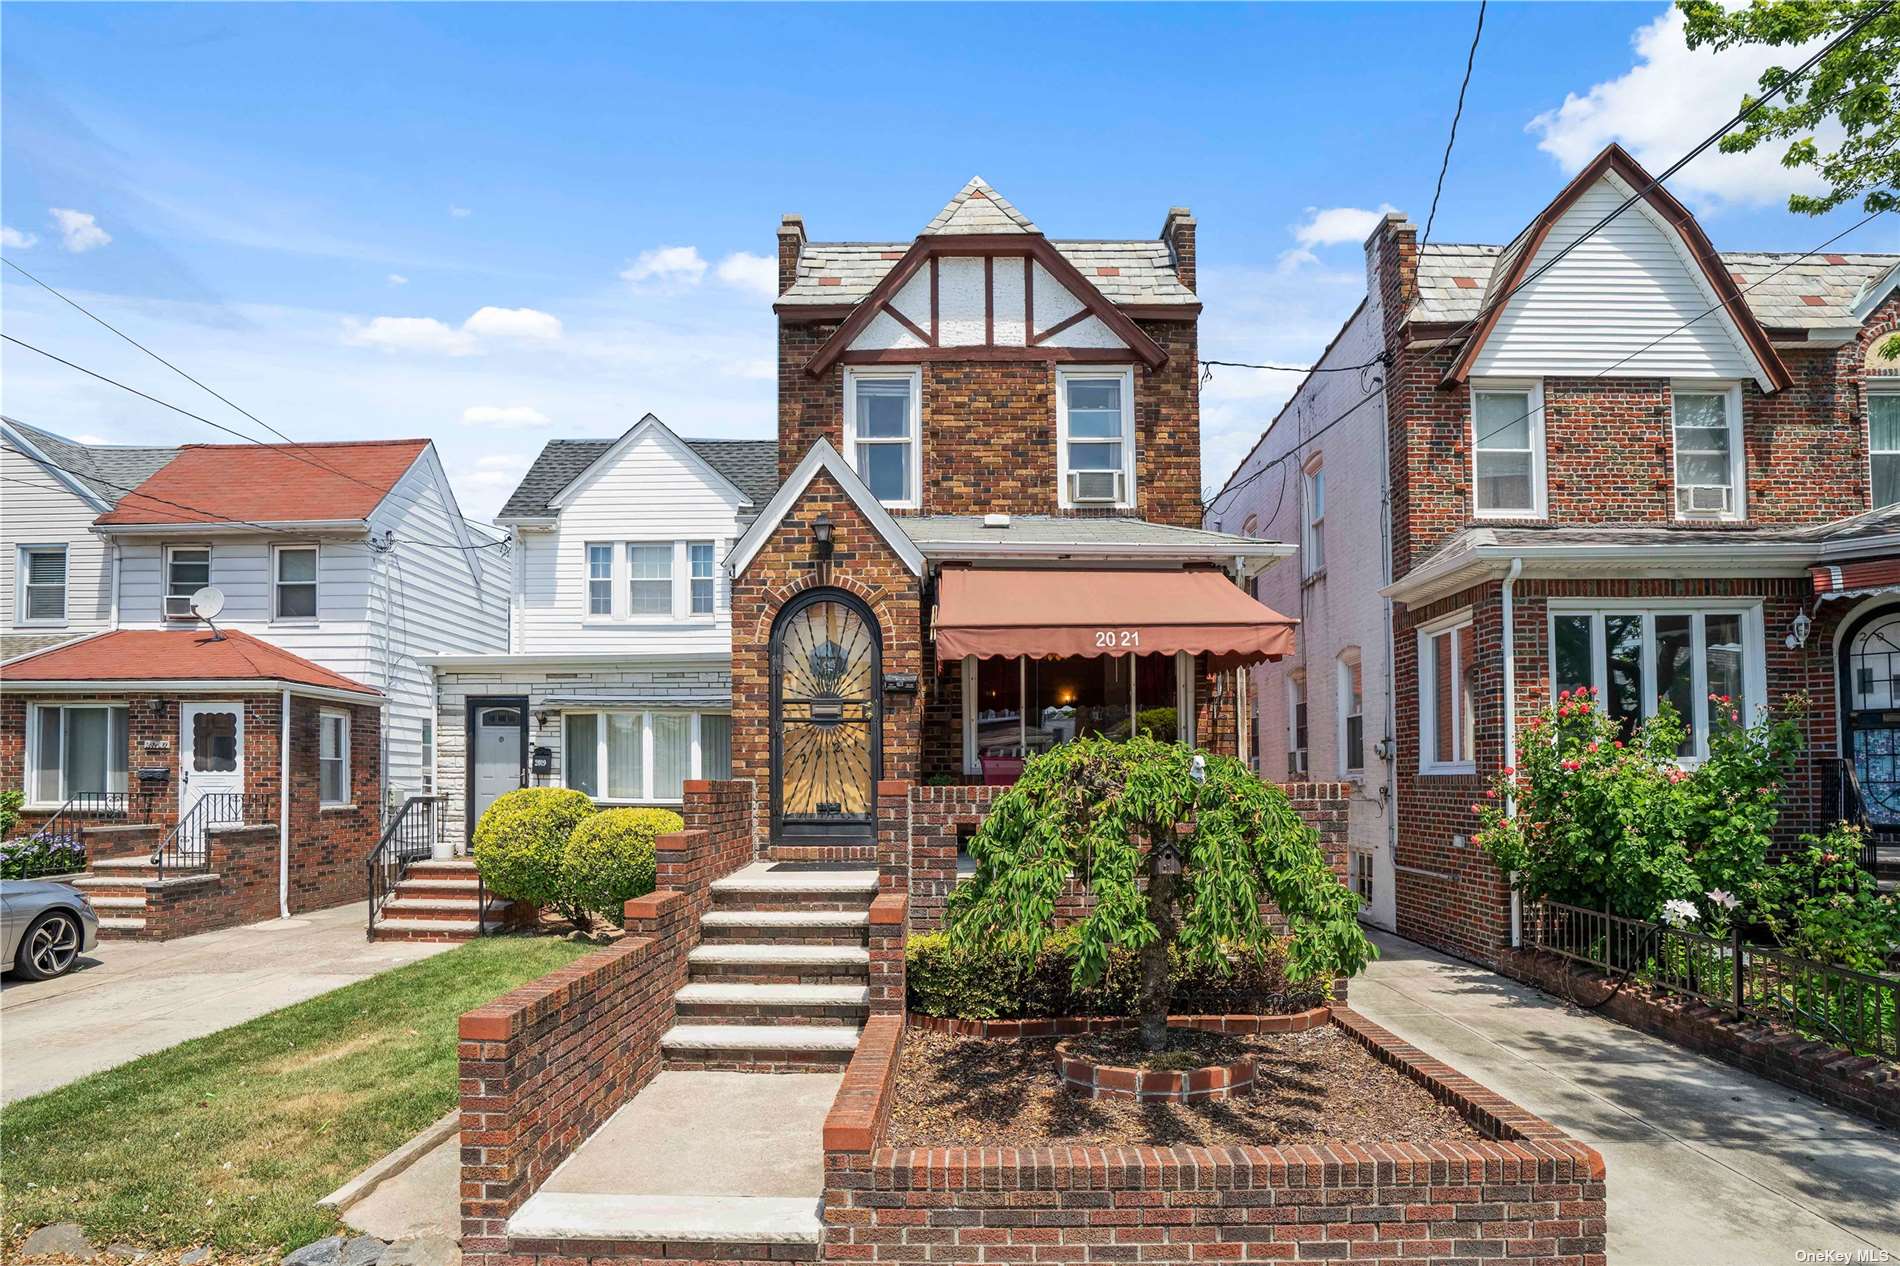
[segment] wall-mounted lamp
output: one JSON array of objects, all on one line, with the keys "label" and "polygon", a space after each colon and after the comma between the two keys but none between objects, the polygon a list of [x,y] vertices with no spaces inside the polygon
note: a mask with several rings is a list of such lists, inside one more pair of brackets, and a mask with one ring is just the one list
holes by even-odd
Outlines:
[{"label": "wall-mounted lamp", "polygon": [[833,554],[834,534],[834,524],[827,513],[821,512],[812,522],[812,532],[817,559],[829,560]]},{"label": "wall-mounted lamp", "polygon": [[537,726],[544,727],[548,724],[549,720],[550,714],[546,709],[535,711],[534,716]]},{"label": "wall-mounted lamp", "polygon": [[1806,611],[1802,610],[1797,612],[1791,623],[1790,631],[1783,642],[1788,649],[1799,649],[1805,646],[1812,627],[1812,622]]},{"label": "wall-mounted lamp", "polygon": [[149,711],[152,716],[157,717],[164,715],[167,709],[167,702],[161,698],[153,697],[148,702]]}]

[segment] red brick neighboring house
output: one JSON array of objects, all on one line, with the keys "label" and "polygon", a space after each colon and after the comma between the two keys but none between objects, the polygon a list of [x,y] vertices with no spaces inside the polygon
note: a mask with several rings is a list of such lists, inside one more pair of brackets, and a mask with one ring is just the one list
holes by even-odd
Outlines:
[{"label": "red brick neighboring house", "polygon": [[16,659],[4,665],[5,691],[0,697],[0,785],[25,787],[27,826],[83,841],[89,874],[76,882],[97,905],[106,935],[159,939],[332,906],[365,896],[364,859],[377,839],[382,791],[379,758],[383,694],[240,630],[111,630]]}]

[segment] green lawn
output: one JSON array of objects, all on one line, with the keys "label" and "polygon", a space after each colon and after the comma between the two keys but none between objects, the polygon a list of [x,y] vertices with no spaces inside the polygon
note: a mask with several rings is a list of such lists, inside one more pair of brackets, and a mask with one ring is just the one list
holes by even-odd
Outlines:
[{"label": "green lawn", "polygon": [[294,1247],[332,1232],[336,1220],[315,1202],[450,1109],[457,1102],[457,1016],[571,960],[589,948],[555,939],[495,938],[472,943],[92,1076],[0,1111],[0,1206],[8,1239],[35,1225],[76,1220],[98,1244],[118,1238],[160,1249],[209,1243],[231,1251]]}]

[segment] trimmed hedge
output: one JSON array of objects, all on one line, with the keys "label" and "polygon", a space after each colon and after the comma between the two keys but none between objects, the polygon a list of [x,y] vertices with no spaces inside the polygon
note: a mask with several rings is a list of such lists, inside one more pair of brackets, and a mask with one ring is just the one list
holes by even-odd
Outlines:
[{"label": "trimmed hedge", "polygon": [[[905,947],[908,1006],[922,1014],[965,1019],[999,1019],[1132,1015],[1138,990],[1138,960],[1133,950],[1113,949],[1103,978],[1093,987],[1077,990],[1072,983],[1077,936],[1069,929],[1052,935],[1034,957],[1003,942],[965,950],[955,947],[946,934],[913,935]],[[1323,1004],[1330,997],[1330,981],[1289,982],[1284,975],[1285,947],[1282,940],[1259,958],[1230,954],[1226,972],[1184,965],[1176,955],[1171,966],[1173,1011],[1178,1014],[1271,1014],[1296,1012]]]},{"label": "trimmed hedge", "polygon": [[656,882],[655,840],[662,835],[685,829],[682,815],[664,808],[613,808],[593,813],[574,829],[565,846],[562,861],[566,893],[579,908],[606,918],[616,926],[624,926],[624,902],[652,892]]},{"label": "trimmed hedge", "polygon": [[478,821],[473,837],[473,853],[478,870],[486,886],[497,895],[557,909],[578,923],[586,923],[584,913],[571,901],[564,878],[563,855],[574,828],[597,811],[592,799],[580,791],[558,788],[524,788],[500,795]]}]

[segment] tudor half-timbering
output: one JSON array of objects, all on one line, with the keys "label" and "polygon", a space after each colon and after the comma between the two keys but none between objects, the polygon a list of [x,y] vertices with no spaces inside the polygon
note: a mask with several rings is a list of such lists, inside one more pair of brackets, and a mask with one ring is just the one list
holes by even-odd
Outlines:
[{"label": "tudor half-timbering", "polygon": [[1235,667],[1290,650],[1292,625],[1235,586],[1289,551],[1285,547],[1200,529],[1194,218],[1174,208],[1154,241],[1054,242],[981,180],[972,180],[911,242],[813,243],[799,217],[786,217],[779,231],[779,489],[728,557],[733,580],[733,771],[762,789],[760,829],[780,856],[841,856],[870,845],[878,780],[1009,781],[1029,755],[1078,736],[1147,730],[1234,752],[1246,703]]}]

